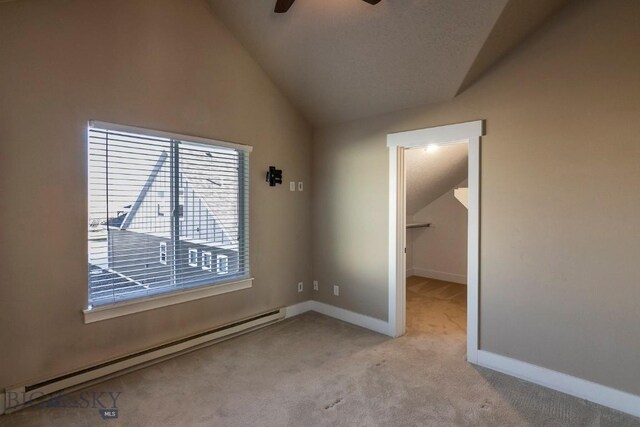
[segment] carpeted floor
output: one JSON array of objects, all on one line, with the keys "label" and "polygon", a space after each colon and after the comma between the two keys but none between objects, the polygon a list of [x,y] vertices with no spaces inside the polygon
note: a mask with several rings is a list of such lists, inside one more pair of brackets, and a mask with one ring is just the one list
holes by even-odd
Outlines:
[{"label": "carpeted floor", "polygon": [[454,340],[464,345],[466,341],[466,308],[467,302],[465,285],[415,276],[407,278],[407,336],[438,336],[447,341]]},{"label": "carpeted floor", "polygon": [[[121,393],[117,399],[118,419],[102,420],[97,409],[69,408],[32,408],[0,417],[0,426],[58,425],[63,426],[301,426],[640,426],[639,419],[504,375],[470,365],[465,360],[465,286],[413,277],[408,280],[408,333],[397,340],[314,313],[306,313],[263,329],[93,386],[83,391],[85,397],[102,392]],[[69,402],[81,402],[79,392],[70,396]],[[110,398],[105,393],[100,401],[107,404]]]}]

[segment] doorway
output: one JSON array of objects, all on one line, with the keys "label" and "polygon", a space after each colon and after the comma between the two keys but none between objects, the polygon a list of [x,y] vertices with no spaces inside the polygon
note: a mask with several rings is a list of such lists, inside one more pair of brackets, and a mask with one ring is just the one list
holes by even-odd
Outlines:
[{"label": "doorway", "polygon": [[468,193],[468,145],[466,141],[458,143],[411,148],[405,150],[406,190],[405,210],[406,214],[406,326],[407,334],[435,337],[459,347],[466,344],[466,311],[467,305],[466,290],[468,204],[465,197]]},{"label": "doorway", "polygon": [[467,361],[477,364],[479,325],[479,215],[480,143],[483,132],[483,120],[395,133],[387,135],[387,145],[389,149],[389,179],[390,183],[389,194],[389,322],[392,335],[401,337],[406,331],[406,269],[407,253],[406,228],[407,224],[406,209],[406,150],[433,145],[443,146],[468,143],[468,202],[467,237]]}]

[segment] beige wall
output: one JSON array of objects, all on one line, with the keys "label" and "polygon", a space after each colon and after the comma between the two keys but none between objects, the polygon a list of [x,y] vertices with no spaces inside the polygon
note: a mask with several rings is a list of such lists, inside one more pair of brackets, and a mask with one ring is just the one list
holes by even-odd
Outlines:
[{"label": "beige wall", "polygon": [[[93,0],[47,1],[26,0],[0,4],[0,242],[0,389],[14,384],[50,376],[271,309],[309,299],[310,292],[297,293],[296,282],[310,283],[310,128],[258,66],[211,13],[205,0]],[[253,288],[116,319],[85,325],[81,314],[87,296],[86,121],[93,119],[232,141],[255,146],[251,158],[251,268],[256,279]],[[286,180],[306,181],[305,192],[290,193],[284,186],[270,188],[264,181],[264,172],[270,164],[283,168]]]},{"label": "beige wall", "polygon": [[[486,118],[487,133],[481,148],[481,201],[480,342],[483,349],[635,393],[640,395],[640,337],[637,326],[640,322],[640,201],[634,188],[640,183],[640,53],[640,2],[627,0],[587,0],[574,3],[462,95],[448,103],[339,125],[316,132],[314,145],[313,244],[314,277],[320,281],[319,300],[367,315],[387,320],[388,240],[388,151],[384,137],[391,132]],[[333,297],[329,288],[335,283],[341,284],[341,296]]]},{"label": "beige wall", "polygon": [[[411,268],[413,274],[415,275],[466,284],[467,256],[467,237],[468,221],[467,208],[455,198],[453,188],[414,214],[410,222],[423,223],[431,223],[431,227],[423,228],[407,229],[407,269]],[[467,186],[466,179],[454,188]],[[411,261],[409,268],[409,257]]]}]

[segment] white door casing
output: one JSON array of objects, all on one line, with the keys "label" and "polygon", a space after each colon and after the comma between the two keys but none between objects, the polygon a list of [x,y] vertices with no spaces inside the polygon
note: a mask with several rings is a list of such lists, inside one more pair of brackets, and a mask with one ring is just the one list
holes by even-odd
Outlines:
[{"label": "white door casing", "polygon": [[468,177],[469,199],[468,222],[467,301],[467,360],[472,363],[478,363],[479,337],[479,264],[480,172],[480,144],[484,126],[483,120],[387,134],[387,145],[389,149],[389,303],[389,334],[393,336],[402,336],[406,330],[406,192],[405,149],[423,147],[432,144],[444,145],[462,143],[468,143]]}]

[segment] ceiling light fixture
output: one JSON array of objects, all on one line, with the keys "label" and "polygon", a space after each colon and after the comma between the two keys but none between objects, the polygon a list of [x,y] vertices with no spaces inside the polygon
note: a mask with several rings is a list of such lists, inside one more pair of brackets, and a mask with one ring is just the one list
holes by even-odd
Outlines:
[{"label": "ceiling light fixture", "polygon": [[438,151],[439,149],[439,148],[438,144],[429,144],[424,150],[425,152],[430,153],[434,153]]}]

